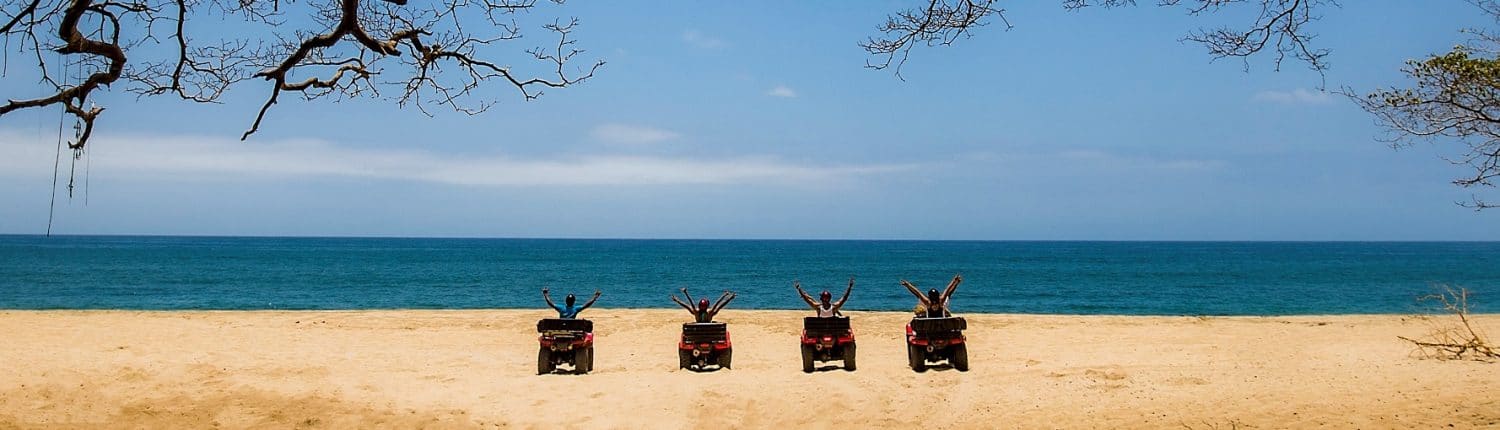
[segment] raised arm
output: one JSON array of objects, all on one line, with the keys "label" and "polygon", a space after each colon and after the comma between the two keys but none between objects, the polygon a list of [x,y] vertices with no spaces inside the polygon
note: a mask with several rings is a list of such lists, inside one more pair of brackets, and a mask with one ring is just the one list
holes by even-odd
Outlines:
[{"label": "raised arm", "polygon": [[542,292],[542,296],[548,305],[555,310],[561,311],[560,307],[556,305],[550,298],[549,293],[549,289],[543,287]]},{"label": "raised arm", "polygon": [[840,309],[844,305],[852,291],[855,282],[854,277],[851,276],[848,286],[845,292],[838,301],[834,303],[832,308],[836,311]]},{"label": "raised arm", "polygon": [[716,314],[725,307],[738,295],[732,292],[726,291],[719,299],[712,309],[712,314]]},{"label": "raised arm", "polygon": [[818,305],[814,299],[802,289],[799,282],[794,282],[794,288],[796,289],[800,296],[807,304],[817,310]]},{"label": "raised arm", "polygon": [[901,285],[903,286],[912,294],[924,305],[930,305],[929,300],[924,296],[920,290],[909,282],[905,280],[900,280]]},{"label": "raised arm", "polygon": [[580,312],[592,306],[598,299],[602,295],[601,291],[596,289],[596,291],[592,298],[578,309]]},{"label": "raised arm", "polygon": [[671,300],[686,310],[691,313],[696,314],[695,310],[687,303],[685,303],[680,299],[674,295],[670,295]]},{"label": "raised arm", "polygon": [[956,274],[944,291],[940,297],[945,304],[949,298],[953,293],[962,281],[962,276]]},{"label": "raised arm", "polygon": [[[686,299],[687,303],[693,303],[694,301],[690,294],[688,293],[688,289],[686,288],[681,288],[680,291],[684,296]],[[691,311],[691,306],[689,306],[689,307]]]}]

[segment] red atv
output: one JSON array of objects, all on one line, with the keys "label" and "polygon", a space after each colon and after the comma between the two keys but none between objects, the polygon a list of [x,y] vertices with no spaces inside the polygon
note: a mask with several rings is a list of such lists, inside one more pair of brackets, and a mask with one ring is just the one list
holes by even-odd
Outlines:
[{"label": "red atv", "polygon": [[715,365],[723,369],[731,369],[732,348],[726,324],[718,321],[708,323],[685,323],[682,327],[682,335],[678,348],[680,369],[688,369],[705,370],[707,365]]},{"label": "red atv", "polygon": [[801,340],[801,352],[803,372],[814,372],[814,362],[824,362],[842,360],[844,369],[848,371],[856,371],[856,347],[849,319],[845,317],[805,317]]},{"label": "red atv", "polygon": [[537,322],[538,338],[540,345],[537,363],[539,375],[554,372],[560,364],[570,364],[573,368],[573,373],[586,374],[593,369],[594,359],[594,342],[593,325],[591,321],[579,319],[543,319]]},{"label": "red atv", "polygon": [[941,318],[914,318],[906,327],[906,334],[909,363],[912,369],[918,372],[926,371],[927,362],[947,361],[954,369],[961,371],[969,371],[969,366],[965,338],[962,331],[966,329],[966,320],[961,317],[945,317]]}]

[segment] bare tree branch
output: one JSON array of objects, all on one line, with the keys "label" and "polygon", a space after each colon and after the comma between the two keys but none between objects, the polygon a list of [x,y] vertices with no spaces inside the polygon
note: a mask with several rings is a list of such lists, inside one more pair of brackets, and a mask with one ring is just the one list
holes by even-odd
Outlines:
[{"label": "bare tree branch", "polygon": [[1468,289],[1456,288],[1444,286],[1439,292],[1418,298],[1419,301],[1429,301],[1438,303],[1442,312],[1453,315],[1457,319],[1457,323],[1435,324],[1427,335],[1420,340],[1401,336],[1397,337],[1416,346],[1416,354],[1425,357],[1446,360],[1456,360],[1469,359],[1483,361],[1493,361],[1500,358],[1500,351],[1491,345],[1483,332],[1475,328],[1469,316]]},{"label": "bare tree branch", "polygon": [[[1317,9],[1340,6],[1335,0],[1158,0],[1155,5],[1166,7],[1183,7],[1189,15],[1203,16],[1217,13],[1226,8],[1244,5],[1253,5],[1258,8],[1252,21],[1243,27],[1222,27],[1193,31],[1182,39],[1204,45],[1214,58],[1236,57],[1245,60],[1245,68],[1249,67],[1248,58],[1262,52],[1271,51],[1277,70],[1288,56],[1297,59],[1321,74],[1326,70],[1328,50],[1315,47],[1311,43],[1315,36],[1306,27],[1318,19]],[[876,28],[883,36],[870,38],[859,45],[877,60],[867,62],[867,67],[884,70],[894,63],[898,78],[913,46],[929,46],[950,45],[960,37],[969,37],[972,29],[985,25],[984,19],[993,16],[998,17],[1008,30],[1012,27],[1001,9],[995,7],[993,0],[973,1],[928,0],[925,7],[901,11],[888,16],[886,22]],[[1135,0],[1062,0],[1062,6],[1069,11],[1093,7],[1113,8],[1137,5]]]},{"label": "bare tree branch", "polygon": [[[405,0],[302,0],[13,0],[0,7],[0,36],[33,47],[42,82],[54,90],[33,98],[10,100],[0,108],[0,117],[14,111],[58,105],[80,121],[80,134],[69,146],[81,151],[92,134],[94,121],[105,108],[94,106],[88,97],[96,90],[127,81],[125,90],[142,97],[168,95],[191,102],[216,103],[234,85],[254,78],[269,82],[271,91],[241,139],[258,132],[283,92],[293,92],[308,100],[379,95],[381,85],[400,86],[397,104],[414,103],[426,113],[423,100],[475,115],[494,103],[477,92],[482,83],[496,78],[521,91],[524,100],[540,97],[542,88],[560,88],[583,82],[605,63],[598,61],[586,69],[570,70],[567,63],[580,54],[570,34],[578,21],[557,21],[540,27],[560,37],[553,49],[516,50],[546,65],[543,76],[533,77],[493,60],[491,47],[522,37],[513,15],[536,7],[536,0],[439,0],[409,6]],[[264,35],[215,35],[194,41],[195,23],[235,17],[250,25],[264,25]],[[159,45],[171,54],[127,63],[126,52],[140,45]],[[290,5],[307,12],[318,31],[285,27]],[[413,77],[392,82],[376,82],[386,63],[410,69]],[[44,50],[62,55],[67,66],[61,77],[49,71]],[[442,64],[455,65],[457,80],[441,76]],[[498,34],[476,35],[465,28],[475,29]]]},{"label": "bare tree branch", "polygon": [[899,78],[912,48],[919,45],[933,46],[950,45],[960,37],[969,37],[972,29],[987,25],[986,19],[992,16],[998,17],[1008,30],[1012,27],[1004,15],[1004,10],[994,7],[994,0],[964,0],[951,3],[947,0],[929,0],[925,8],[901,11],[888,17],[886,22],[876,28],[883,36],[870,38],[858,45],[878,60],[873,62],[867,61],[866,67],[879,70],[888,68],[895,62],[895,74]]}]

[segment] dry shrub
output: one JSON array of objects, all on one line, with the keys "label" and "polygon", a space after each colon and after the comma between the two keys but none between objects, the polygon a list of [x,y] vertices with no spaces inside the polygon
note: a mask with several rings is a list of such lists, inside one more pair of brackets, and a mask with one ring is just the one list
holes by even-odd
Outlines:
[{"label": "dry shrub", "polygon": [[1414,354],[1427,358],[1433,358],[1443,360],[1474,360],[1490,362],[1500,358],[1500,353],[1489,341],[1484,332],[1475,328],[1469,316],[1468,290],[1463,288],[1455,289],[1444,285],[1439,292],[1418,298],[1424,302],[1436,302],[1444,313],[1453,315],[1458,321],[1431,318],[1432,329],[1424,338],[1416,339],[1401,336],[1397,337],[1416,346]]}]

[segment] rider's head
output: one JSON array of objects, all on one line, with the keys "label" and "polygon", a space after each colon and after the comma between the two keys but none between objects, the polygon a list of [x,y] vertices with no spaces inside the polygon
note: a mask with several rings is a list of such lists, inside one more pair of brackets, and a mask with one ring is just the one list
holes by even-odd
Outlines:
[{"label": "rider's head", "polygon": [[572,294],[568,294],[565,298],[565,304],[568,306],[573,306],[576,301],[576,297]]},{"label": "rider's head", "polygon": [[831,293],[825,290],[820,293],[820,300],[822,304],[826,306],[830,304],[831,300]]},{"label": "rider's head", "polygon": [[709,300],[705,298],[700,300],[698,303],[698,307],[699,311],[705,312],[709,310],[710,306]]},{"label": "rider's head", "polygon": [[940,292],[936,289],[928,289],[927,296],[930,304],[935,306],[940,305],[939,301],[940,297]]}]

